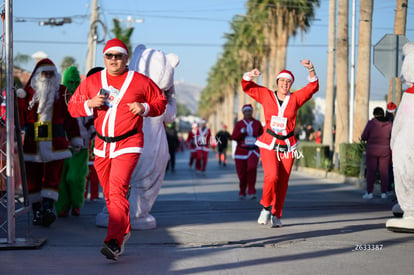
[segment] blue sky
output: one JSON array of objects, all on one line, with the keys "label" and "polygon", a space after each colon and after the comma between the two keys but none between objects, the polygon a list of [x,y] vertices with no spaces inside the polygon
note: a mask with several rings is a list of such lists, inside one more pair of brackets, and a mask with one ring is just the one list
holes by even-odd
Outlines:
[{"label": "blue sky", "polygon": [[[131,23],[135,30],[132,38],[133,48],[138,44],[144,44],[148,47],[160,49],[167,53],[176,53],[180,58],[180,64],[177,68],[175,76],[177,80],[202,86],[206,85],[208,74],[222,52],[222,46],[225,42],[224,34],[230,32],[230,22],[236,14],[245,14],[245,0],[147,0],[99,0],[100,18],[110,31],[113,17],[123,20],[130,16],[134,19],[143,19],[144,23]],[[73,56],[79,65],[81,73],[85,72],[85,63],[87,52],[87,36],[89,28],[90,0],[21,0],[13,1],[14,23],[14,54],[26,54],[30,55],[39,50],[46,52],[58,66],[65,56]],[[295,74],[296,78],[293,88],[299,88],[306,83],[307,73],[298,60],[309,58],[314,63],[321,82],[320,96],[324,95],[327,62],[328,0],[322,0],[320,8],[316,12],[316,19],[307,33],[299,34],[289,42],[287,61],[287,68]],[[387,0],[375,0],[374,10],[372,44],[375,45],[385,34],[393,32],[395,1]],[[382,99],[386,93],[389,81],[373,66],[371,78],[371,99]],[[39,21],[51,17],[72,17],[73,23],[61,26],[39,26]],[[414,0],[408,0],[407,37],[410,41],[414,40]],[[104,45],[98,45],[96,59],[98,67],[104,65],[100,56]],[[34,63],[22,66],[31,71]],[[109,31],[106,40],[114,37]],[[357,15],[359,11],[359,1],[356,1]],[[358,40],[358,24],[356,31]],[[358,15],[355,22],[358,23]]]}]

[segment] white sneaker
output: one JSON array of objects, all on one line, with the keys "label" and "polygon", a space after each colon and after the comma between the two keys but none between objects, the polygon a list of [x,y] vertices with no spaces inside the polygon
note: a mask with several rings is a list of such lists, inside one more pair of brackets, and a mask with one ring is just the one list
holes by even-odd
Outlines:
[{"label": "white sneaker", "polygon": [[131,235],[131,233],[129,232],[126,234],[125,235],[123,241],[120,247],[120,253],[119,251],[118,255],[122,255],[124,253],[125,247],[126,242],[128,241]]},{"label": "white sneaker", "polygon": [[248,199],[251,200],[256,200],[256,195],[254,194],[250,195],[248,195]]},{"label": "white sneaker", "polygon": [[257,223],[258,221],[258,224],[266,225],[269,222],[271,213],[270,212],[269,210],[263,209],[262,210],[259,217]]},{"label": "white sneaker", "polygon": [[282,224],[280,219],[273,215],[272,214],[271,219],[272,228],[278,227],[282,227],[284,225]]},{"label": "white sneaker", "polygon": [[240,195],[239,194],[239,199],[242,200],[246,200],[246,196]]},{"label": "white sneaker", "polygon": [[373,199],[373,193],[366,193],[361,197],[364,199]]},{"label": "white sneaker", "polygon": [[386,199],[387,198],[387,194],[386,193],[382,193],[381,196],[382,199]]}]

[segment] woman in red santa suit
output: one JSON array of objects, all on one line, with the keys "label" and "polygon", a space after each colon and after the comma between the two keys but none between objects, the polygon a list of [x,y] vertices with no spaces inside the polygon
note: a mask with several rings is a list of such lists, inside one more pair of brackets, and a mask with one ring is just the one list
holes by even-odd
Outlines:
[{"label": "woman in red santa suit", "polygon": [[260,122],[252,117],[253,109],[252,104],[247,104],[242,107],[242,111],[244,118],[236,123],[232,134],[231,139],[237,142],[237,145],[234,156],[236,168],[239,180],[239,198],[243,200],[246,198],[246,189],[247,187],[247,192],[250,199],[256,199],[256,190],[255,188],[257,172],[257,167],[259,159],[259,149],[255,144],[257,138],[263,134],[263,128]]},{"label": "woman in red santa suit", "polygon": [[211,137],[211,133],[210,129],[206,126],[206,121],[201,119],[200,123],[200,127],[198,129],[196,136],[196,162],[195,166],[196,170],[197,173],[201,173],[203,176],[205,173],[206,167],[208,159],[209,146]]},{"label": "woman in red santa suit", "polygon": [[276,77],[277,90],[273,91],[257,84],[252,79],[260,76],[260,71],[255,69],[243,75],[242,84],[243,90],[263,106],[266,124],[264,134],[256,141],[256,145],[260,147],[260,152],[264,173],[263,194],[260,202],[263,208],[258,219],[258,224],[267,224],[270,220],[273,227],[282,227],[281,219],[284,202],[288,186],[288,182],[296,153],[297,141],[294,134],[298,109],[318,91],[319,87],[319,83],[312,63],[307,59],[301,61],[302,65],[309,70],[309,82],[305,87],[290,94],[290,89],[294,80],[294,76],[290,71],[282,70]]},{"label": "woman in red santa suit", "polygon": [[94,151],[95,157],[94,165],[98,175],[104,194],[109,215],[107,235],[101,253],[111,260],[117,260],[124,250],[124,245],[130,234],[130,228],[129,204],[127,198],[127,193],[132,173],[137,163],[144,144],[142,128],[144,116],[160,116],[165,110],[167,101],[163,93],[151,79],[145,76],[127,68],[128,52],[126,45],[120,40],[115,38],[107,42],[103,50],[105,69],[86,78],[81,83],[71,98],[68,105],[70,114],[75,117],[93,115],[96,134]]}]

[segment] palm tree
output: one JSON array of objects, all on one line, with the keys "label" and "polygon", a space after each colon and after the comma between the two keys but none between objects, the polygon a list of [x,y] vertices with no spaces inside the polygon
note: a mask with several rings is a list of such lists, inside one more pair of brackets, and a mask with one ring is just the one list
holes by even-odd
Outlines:
[{"label": "palm tree", "polygon": [[134,28],[132,27],[128,27],[124,29],[123,29],[119,20],[115,18],[114,17],[113,22],[114,26],[112,30],[110,30],[114,33],[115,37],[119,39],[124,42],[127,47],[131,58],[132,54],[131,37],[134,30]]},{"label": "palm tree", "polygon": [[335,152],[339,154],[340,144],[349,142],[349,119],[348,115],[349,111],[349,105],[348,96],[349,98],[348,67],[349,62],[348,59],[349,50],[348,35],[349,0],[338,0],[337,44],[336,59],[336,64],[337,72],[336,76],[337,80],[336,117]]},{"label": "palm tree", "polygon": [[358,71],[356,81],[356,89],[353,134],[352,141],[358,142],[368,120],[369,116],[370,81],[371,48],[372,19],[373,9],[373,0],[360,0],[360,13],[359,28],[358,51],[358,56],[357,67]]},{"label": "palm tree", "polygon": [[71,56],[65,56],[62,61],[60,65],[60,68],[62,73],[64,72],[66,68],[73,66],[77,67],[79,65],[76,62],[75,58]]},{"label": "palm tree", "polygon": [[335,35],[336,13],[336,0],[330,0],[329,3],[329,8],[328,47],[327,73],[326,84],[326,105],[324,123],[323,140],[323,144],[329,145],[331,152],[333,149],[333,139],[334,103],[334,94],[335,72]]}]

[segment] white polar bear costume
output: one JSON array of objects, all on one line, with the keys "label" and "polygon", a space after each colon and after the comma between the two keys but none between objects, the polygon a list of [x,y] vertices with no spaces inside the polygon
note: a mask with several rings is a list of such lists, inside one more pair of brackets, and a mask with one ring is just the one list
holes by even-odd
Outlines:
[{"label": "white polar bear costume", "polygon": [[393,125],[390,145],[391,145],[393,160],[393,168],[395,180],[395,189],[398,202],[403,212],[403,217],[399,219],[391,219],[386,222],[386,226],[388,230],[398,232],[407,232],[414,233],[414,171],[413,167],[414,153],[414,141],[413,137],[414,113],[414,43],[408,42],[403,47],[404,60],[401,70],[401,77],[403,82],[409,87],[403,94]]},{"label": "white polar bear costume", "polygon": [[[178,66],[179,60],[178,56],[172,53],[168,54],[158,50],[147,48],[143,45],[138,45],[135,49],[129,65],[129,69],[134,70],[151,78],[166,95],[168,102],[166,109],[163,115],[156,117],[145,117],[143,123],[144,143],[144,147],[130,181],[130,192],[129,196],[130,212],[130,222],[132,230],[143,230],[156,228],[156,219],[149,213],[159,193],[164,178],[169,157],[168,145],[166,135],[164,123],[170,123],[174,122],[176,115],[176,102],[174,86],[174,69]],[[99,226],[107,227],[109,215],[106,208],[96,216],[96,225]]]}]

